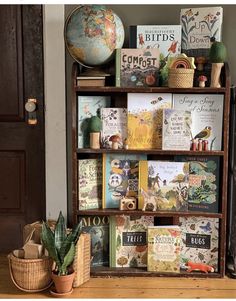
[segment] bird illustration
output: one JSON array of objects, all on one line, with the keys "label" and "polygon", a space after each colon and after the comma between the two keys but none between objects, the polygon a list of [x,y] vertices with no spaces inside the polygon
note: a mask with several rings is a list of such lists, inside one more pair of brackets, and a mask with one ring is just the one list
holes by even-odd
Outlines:
[{"label": "bird illustration", "polygon": [[210,126],[206,126],[202,131],[197,134],[194,138],[195,139],[199,138],[200,139],[208,139],[210,137],[211,133],[211,128]]}]

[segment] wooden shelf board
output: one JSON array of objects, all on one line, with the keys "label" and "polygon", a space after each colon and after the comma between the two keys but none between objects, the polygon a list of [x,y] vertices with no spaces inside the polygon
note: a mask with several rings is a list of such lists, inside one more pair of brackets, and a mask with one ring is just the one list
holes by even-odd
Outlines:
[{"label": "wooden shelf board", "polygon": [[110,86],[106,86],[104,87],[75,87],[75,91],[78,92],[88,92],[93,91],[91,92],[110,93],[114,92],[119,93],[170,93],[205,93],[203,94],[210,93],[225,93],[226,89],[225,87],[217,88],[212,88],[208,87],[202,88],[197,87],[189,88],[178,88],[158,87],[153,87],[145,88],[141,87],[131,88],[116,87]]},{"label": "wooden shelf board", "polygon": [[183,155],[202,156],[224,156],[224,151],[198,151],[170,150],[147,149],[137,150],[127,149],[129,150],[121,149],[117,150],[109,149],[90,149],[92,148],[79,149],[77,148],[76,152],[79,153],[128,153],[133,153],[148,154],[167,155]]},{"label": "wooden shelf board", "polygon": [[83,210],[81,211],[77,210],[77,215],[80,216],[87,216],[98,215],[102,216],[111,215],[133,215],[131,216],[140,215],[158,216],[161,217],[170,217],[175,216],[173,217],[184,216],[200,216],[216,218],[222,218],[222,214],[220,213],[199,212],[193,211],[182,212],[178,211],[151,211],[133,210],[129,210],[109,209],[93,209],[89,210]]},{"label": "wooden shelf board", "polygon": [[193,272],[189,273],[184,271],[179,273],[162,273],[148,272],[146,268],[120,268],[100,267],[94,267],[96,268],[91,268],[91,276],[94,277],[111,277],[115,276],[136,277],[185,277],[204,278],[208,277],[215,278],[219,278],[221,277],[220,273],[209,273],[207,274],[199,272]]}]

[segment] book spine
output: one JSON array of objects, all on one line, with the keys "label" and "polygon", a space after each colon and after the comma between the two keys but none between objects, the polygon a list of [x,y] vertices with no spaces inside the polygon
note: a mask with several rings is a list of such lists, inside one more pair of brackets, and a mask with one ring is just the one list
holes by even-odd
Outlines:
[{"label": "book spine", "polygon": [[102,175],[103,179],[102,184],[102,209],[105,209],[106,207],[106,154],[103,154],[102,159]]},{"label": "book spine", "polygon": [[130,36],[129,43],[129,48],[137,48],[137,26],[130,26],[129,31],[129,38]]},{"label": "book spine", "polygon": [[116,56],[115,60],[116,68],[115,67],[116,71],[115,70],[116,74],[115,72],[116,75],[116,87],[120,87],[120,81],[121,61],[120,62],[121,58],[121,49],[119,48],[120,49],[116,49]]},{"label": "book spine", "polygon": [[110,253],[109,260],[110,267],[116,267],[116,258],[115,254],[116,250],[116,234],[115,229],[116,231],[115,222],[115,216],[110,216],[109,223],[109,249]]},{"label": "book spine", "polygon": [[141,189],[144,189],[147,193],[148,187],[148,160],[142,161],[143,160],[139,161],[139,177],[138,182],[139,180],[139,187],[138,185],[139,190],[138,197],[138,209],[140,209],[142,210],[144,206],[144,198],[141,192]]}]

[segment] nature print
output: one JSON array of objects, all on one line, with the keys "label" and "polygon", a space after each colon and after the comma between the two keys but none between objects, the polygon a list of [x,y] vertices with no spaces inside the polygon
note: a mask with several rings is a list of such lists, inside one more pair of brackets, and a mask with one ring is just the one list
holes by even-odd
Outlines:
[{"label": "nature print", "polygon": [[216,273],[218,269],[218,259],[219,219],[215,218],[199,217],[180,217],[179,221],[179,225],[181,230],[182,235],[181,248],[181,268],[186,270],[188,262],[199,263],[206,264],[213,267]]},{"label": "nature print", "polygon": [[148,228],[148,271],[161,272],[180,272],[180,231],[179,227],[175,226],[164,226],[158,227],[152,227]]},{"label": "nature print", "polygon": [[[156,210],[164,210],[183,211],[187,210],[188,188],[189,164],[190,163],[159,161],[148,161],[148,193],[146,203],[148,202],[148,199],[154,197],[156,202]],[[145,194],[144,197],[145,200]]]},{"label": "nature print", "polygon": [[130,149],[161,149],[162,143],[162,125],[163,109],[171,107],[172,98],[171,94],[162,94],[154,93],[150,94],[148,93],[144,94],[130,93],[128,96],[128,144]]},{"label": "nature print", "polygon": [[[115,216],[116,234],[116,242],[115,246],[116,250],[115,249],[116,255],[116,267],[147,267],[147,244],[146,235],[148,226],[153,226],[154,221],[154,217],[150,216],[144,216],[138,217],[126,216]],[[124,238],[124,233],[128,233],[132,239],[132,243],[124,245],[123,236]],[[141,235],[143,239],[142,243],[136,241],[137,237],[140,237]]]},{"label": "nature print", "polygon": [[220,33],[219,22],[222,17],[222,12],[220,8],[216,8],[212,7],[213,8],[205,8],[195,9],[191,8],[187,10],[181,10],[182,14],[181,13],[182,35],[182,49],[210,48],[210,38],[213,37],[217,40],[219,40]]}]

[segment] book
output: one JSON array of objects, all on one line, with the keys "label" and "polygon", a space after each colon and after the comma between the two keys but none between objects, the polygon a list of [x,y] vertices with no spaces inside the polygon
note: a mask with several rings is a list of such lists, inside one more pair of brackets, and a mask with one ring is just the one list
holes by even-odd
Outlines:
[{"label": "book", "polygon": [[144,160],[148,157],[143,154],[120,154],[108,153],[103,155],[103,208],[119,208],[120,201],[122,197],[127,196],[138,197],[138,188],[139,166],[139,160]]},{"label": "book", "polygon": [[180,273],[180,245],[181,237],[180,228],[177,226],[149,226],[148,229],[148,251],[147,270],[151,272],[169,272]]},{"label": "book", "polygon": [[82,232],[90,234],[91,238],[91,267],[102,266],[109,266],[109,216],[82,216],[79,218],[79,222],[82,221]]},{"label": "book", "polygon": [[123,148],[125,140],[127,139],[127,109],[125,108],[101,108],[102,132],[101,130],[101,144],[103,148],[112,148],[112,141],[110,141],[110,138],[115,135],[119,135],[120,139],[118,147]]},{"label": "book", "polygon": [[88,124],[89,118],[100,114],[100,109],[104,107],[109,107],[110,105],[111,97],[109,96],[80,96],[82,95],[78,96],[78,148],[86,148],[90,147],[90,142],[88,130]]},{"label": "book", "polygon": [[138,216],[118,215],[116,216],[111,216],[110,219],[110,267],[147,267],[147,230],[148,226],[152,226],[154,223],[154,216]]},{"label": "book", "polygon": [[95,76],[91,77],[85,76],[80,76],[76,78],[77,82],[77,86],[84,87],[90,86],[94,87],[99,86],[105,86],[105,76]]},{"label": "book", "polygon": [[190,266],[189,262],[194,263],[205,264],[213,267],[215,272],[219,271],[218,270],[219,234],[219,218],[199,217],[179,217],[179,225],[181,232],[181,252],[180,250],[181,259],[180,260],[182,269],[186,270],[187,266]]},{"label": "book", "polygon": [[123,48],[118,48],[120,49],[116,49],[116,56],[115,60],[116,62],[116,87],[141,87],[158,86],[159,57],[160,55],[159,49],[139,49],[131,48],[127,49]]},{"label": "book", "polygon": [[78,162],[78,205],[79,210],[97,209],[102,207],[102,159],[79,159]]},{"label": "book", "polygon": [[178,109],[191,111],[192,122],[191,129],[191,136],[193,141],[198,144],[204,140],[204,142],[206,141],[208,146],[208,150],[221,150],[222,146],[222,130],[223,118],[224,96],[219,94],[173,94],[173,108]]},{"label": "book", "polygon": [[156,160],[140,161],[139,163],[139,174],[141,175],[139,178],[139,209],[147,211],[169,210],[172,211],[187,211],[188,190],[189,162],[154,161]]},{"label": "book", "polygon": [[200,8],[189,8],[181,9],[180,16],[180,23],[182,26],[182,52],[190,56],[198,57],[202,56],[207,57],[209,54],[209,49],[211,45],[210,38],[214,37],[216,41],[221,41],[222,26],[223,18],[223,7],[202,7]]},{"label": "book", "polygon": [[160,51],[160,62],[162,67],[167,61],[168,57],[175,56],[181,53],[181,25],[131,25],[129,28],[129,38],[130,36],[129,45],[130,48],[158,48]]},{"label": "book", "polygon": [[191,129],[191,112],[189,111],[174,109],[163,109],[163,117],[162,140],[162,150],[190,150],[191,134],[190,135]]},{"label": "book", "polygon": [[176,156],[174,161],[189,161],[189,179],[188,202],[188,211],[199,211],[217,213],[219,212],[219,194],[220,160],[218,156]]},{"label": "book", "polygon": [[163,108],[171,108],[172,104],[172,93],[128,93],[128,102],[127,106],[128,110],[128,138],[127,140],[129,149],[161,149],[162,145],[162,128]]}]

